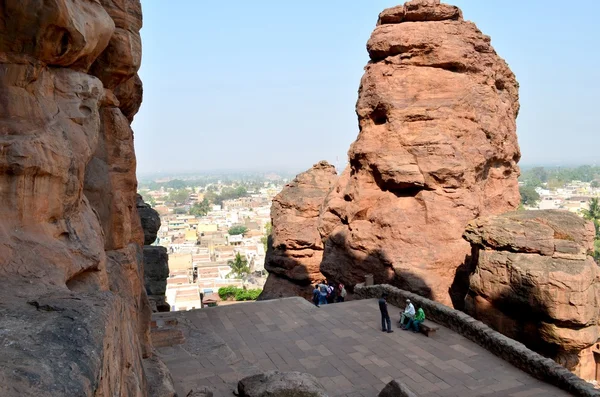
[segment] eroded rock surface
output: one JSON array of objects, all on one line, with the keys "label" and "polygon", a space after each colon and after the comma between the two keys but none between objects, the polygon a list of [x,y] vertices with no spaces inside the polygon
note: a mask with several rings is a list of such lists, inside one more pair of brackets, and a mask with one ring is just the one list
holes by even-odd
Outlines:
[{"label": "eroded rock surface", "polygon": [[323,252],[323,244],[317,226],[320,211],[325,197],[337,179],[335,167],[323,161],[316,164],[309,170],[300,174],[275,197],[271,208],[272,230],[271,239],[265,262],[265,269],[269,271],[269,276],[260,299],[268,299],[292,296],[299,296],[310,297],[312,292],[311,284],[325,279],[319,269]]},{"label": "eroded rock surface", "polygon": [[518,110],[518,83],[506,63],[495,52],[486,36],[473,23],[463,20],[460,9],[432,0],[417,0],[381,12],[377,26],[366,46],[372,61],[367,65],[361,82],[356,110],[359,120],[360,134],[349,150],[349,165],[326,198],[319,224],[320,234],[326,239],[321,272],[350,286],[363,281],[365,273],[373,273],[376,283],[389,283],[448,304],[452,297],[461,301],[465,291],[451,291],[459,267],[470,252],[469,244],[461,238],[465,227],[474,218],[515,209],[519,203],[517,162],[520,156],[515,130]]},{"label": "eroded rock surface", "polygon": [[[149,335],[150,309],[143,282],[142,250],[143,234],[136,208],[135,154],[130,123],[141,102],[141,86],[136,74],[141,54],[139,30],[142,24],[140,0],[46,0],[5,0],[0,8],[0,230],[0,396],[145,396],[147,389],[143,360],[152,356]],[[123,110],[119,98],[124,98]]]},{"label": "eroded rock surface", "polygon": [[600,272],[592,257],[586,254],[592,250],[595,232],[593,224],[572,213],[564,211],[547,210],[543,211],[518,211],[472,221],[466,228],[465,237],[473,246],[474,272],[470,278],[470,288],[466,300],[466,311],[505,335],[522,342],[543,354],[550,357],[586,378],[580,365],[581,351],[595,344],[600,336],[598,325],[599,318]]}]

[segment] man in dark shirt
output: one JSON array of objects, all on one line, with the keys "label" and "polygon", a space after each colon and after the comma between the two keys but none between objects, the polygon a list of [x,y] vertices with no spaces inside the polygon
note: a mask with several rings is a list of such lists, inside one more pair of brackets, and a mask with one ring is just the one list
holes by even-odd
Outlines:
[{"label": "man in dark shirt", "polygon": [[393,331],[391,328],[391,321],[387,308],[387,304],[386,297],[387,299],[387,294],[388,293],[384,292],[379,300],[379,308],[381,313],[381,317],[382,329],[383,332],[392,333]]},{"label": "man in dark shirt", "polygon": [[314,286],[313,295],[313,302],[316,307],[320,307],[319,303],[320,297],[320,292],[317,284]]}]

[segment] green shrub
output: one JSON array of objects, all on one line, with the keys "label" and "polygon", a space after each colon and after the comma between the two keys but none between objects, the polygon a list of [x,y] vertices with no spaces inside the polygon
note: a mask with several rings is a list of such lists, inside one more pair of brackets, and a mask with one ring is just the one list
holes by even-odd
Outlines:
[{"label": "green shrub", "polygon": [[236,296],[239,291],[243,291],[243,289],[233,286],[226,286],[228,287],[223,287],[219,288],[218,293],[219,297],[223,300],[227,300],[228,298],[232,298],[236,297]]},{"label": "green shrub", "polygon": [[256,300],[262,291],[261,289],[254,289],[246,290],[238,289],[238,290],[235,295],[235,300],[237,301]]},{"label": "green shrub", "polygon": [[223,300],[228,300],[226,299],[232,298],[236,301],[256,300],[262,291],[261,289],[252,289],[248,290],[241,288],[233,286],[219,288],[218,293],[219,297]]}]

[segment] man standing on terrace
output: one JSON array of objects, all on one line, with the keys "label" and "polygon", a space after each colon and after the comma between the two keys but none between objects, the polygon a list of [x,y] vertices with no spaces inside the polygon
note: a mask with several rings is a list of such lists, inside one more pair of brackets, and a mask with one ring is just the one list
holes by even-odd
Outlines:
[{"label": "man standing on terrace", "polygon": [[388,293],[384,292],[379,300],[379,308],[381,313],[381,317],[382,329],[383,332],[392,333],[393,331],[391,328],[391,322],[387,307],[387,303],[386,298],[387,298],[387,294]]}]

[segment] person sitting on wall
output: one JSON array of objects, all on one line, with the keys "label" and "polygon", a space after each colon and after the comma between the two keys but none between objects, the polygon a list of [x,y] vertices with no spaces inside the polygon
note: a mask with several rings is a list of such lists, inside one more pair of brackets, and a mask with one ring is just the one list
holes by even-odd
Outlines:
[{"label": "person sitting on wall", "polygon": [[401,317],[399,321],[399,325],[404,328],[405,324],[405,319],[407,322],[415,317],[415,310],[414,306],[411,302],[410,299],[406,299],[406,306],[404,312],[401,313]]},{"label": "person sitting on wall", "polygon": [[409,330],[412,328],[414,333],[416,333],[419,331],[419,327],[421,323],[425,320],[425,314],[422,308],[419,307],[419,308],[414,318],[409,320],[408,323],[404,329],[405,330]]}]

